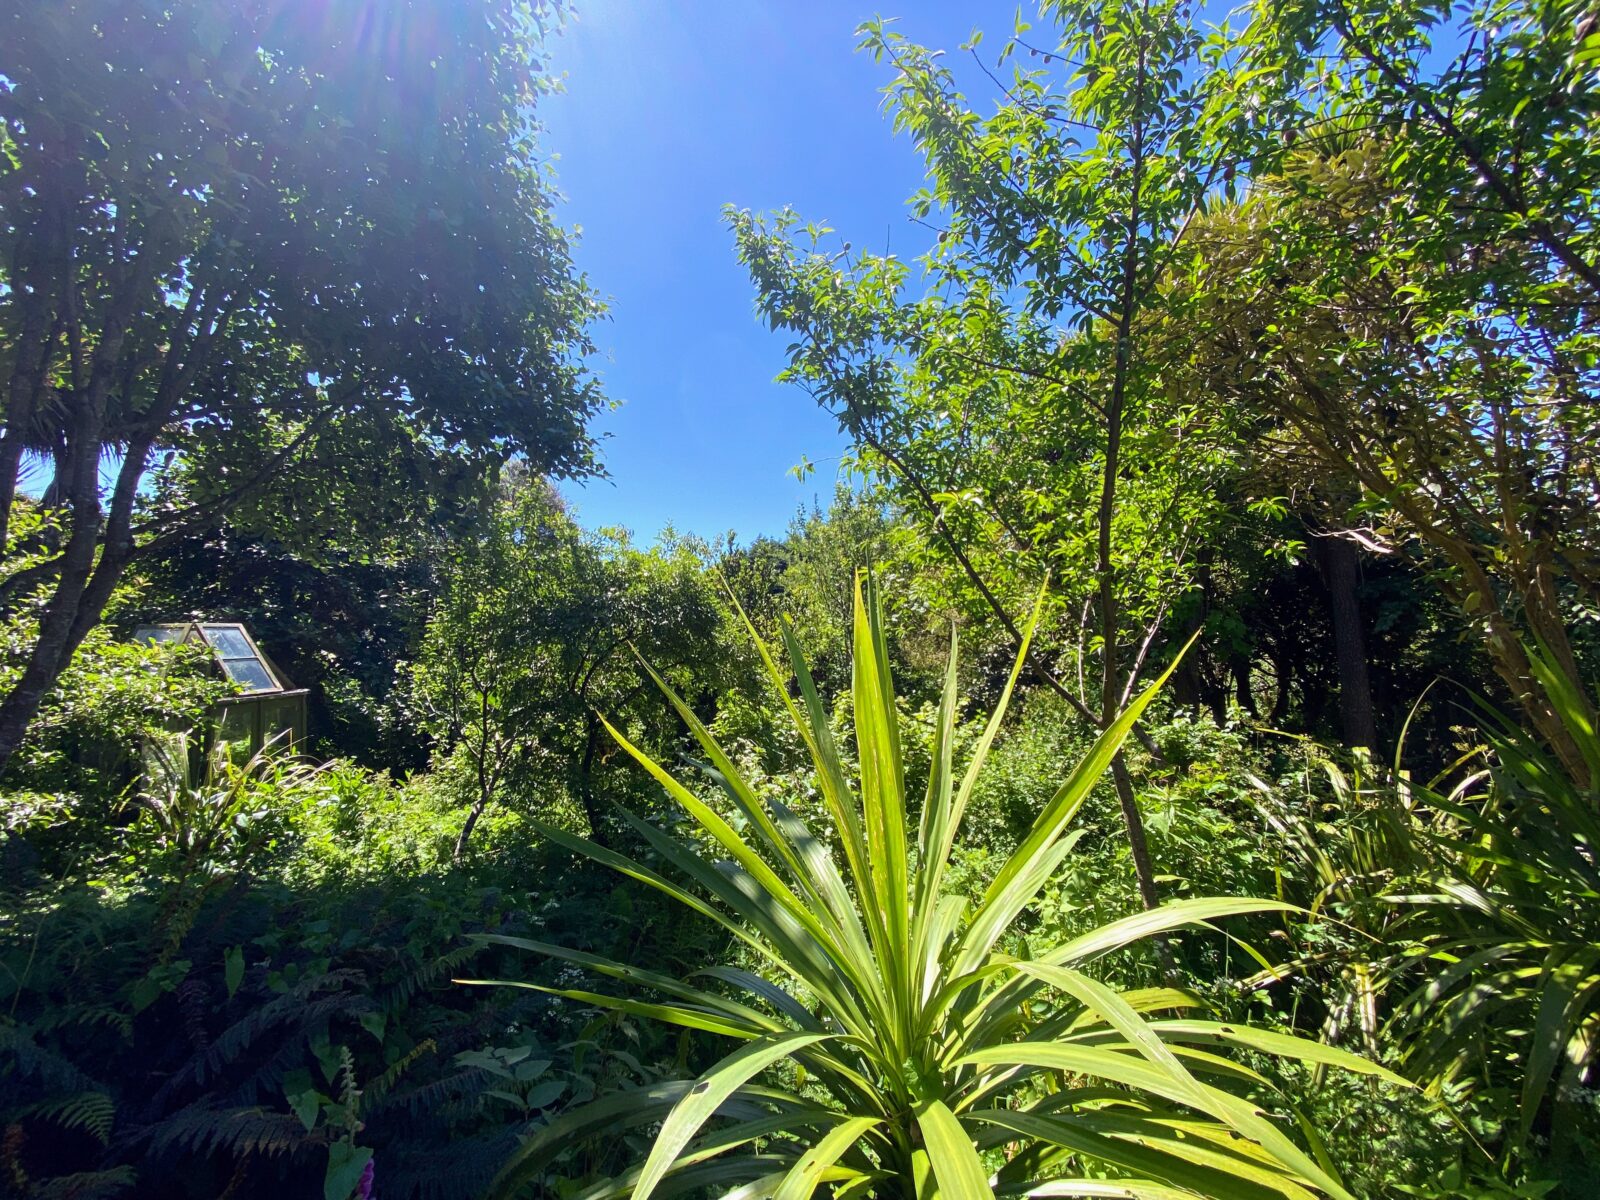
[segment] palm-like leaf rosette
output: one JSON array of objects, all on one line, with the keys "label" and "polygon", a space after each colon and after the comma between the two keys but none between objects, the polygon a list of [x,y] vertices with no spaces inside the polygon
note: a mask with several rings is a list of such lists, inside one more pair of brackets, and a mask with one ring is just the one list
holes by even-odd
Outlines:
[{"label": "palm-like leaf rosette", "polygon": [[872,584],[858,579],[854,623],[853,708],[859,770],[847,773],[815,686],[791,633],[783,631],[798,697],[767,646],[756,638],[768,671],[810,755],[831,827],[823,839],[783,805],[763,802],[686,704],[656,679],[699,743],[744,831],[613,729],[612,734],[682,808],[701,839],[696,845],[629,814],[629,821],[672,875],[553,827],[547,836],[675,899],[738,939],[761,970],[719,964],[682,980],[529,939],[495,938],[629,985],[652,998],[519,983],[578,1002],[730,1038],[738,1047],[697,1078],[610,1096],[565,1114],[529,1137],[499,1179],[497,1195],[517,1195],[574,1139],[660,1125],[650,1153],[637,1168],[577,1192],[585,1200],[706,1195],[728,1200],[896,1197],[1060,1196],[1298,1198],[1348,1195],[1323,1152],[1307,1149],[1246,1096],[1269,1088],[1263,1076],[1218,1051],[1234,1047],[1401,1080],[1364,1059],[1308,1040],[1215,1021],[1162,1016],[1194,1008],[1193,998],[1172,989],[1119,991],[1086,973],[1088,963],[1146,937],[1284,905],[1249,899],[1189,899],[1124,918],[1028,959],[1004,952],[1004,936],[1073,851],[1072,819],[1162,681],[1132,701],[1045,804],[1031,829],[975,902],[945,887],[960,826],[1027,654],[1025,643],[998,704],[959,775],[953,760],[957,691],[954,647],[946,673],[921,812],[909,805],[885,638]]}]

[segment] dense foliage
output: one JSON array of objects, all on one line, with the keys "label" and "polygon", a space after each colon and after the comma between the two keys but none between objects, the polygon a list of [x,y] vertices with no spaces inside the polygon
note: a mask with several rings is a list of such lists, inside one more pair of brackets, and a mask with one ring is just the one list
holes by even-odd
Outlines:
[{"label": "dense foliage", "polygon": [[[761,317],[793,338],[782,375],[834,416],[853,445],[841,483],[779,536],[712,543],[581,527],[555,483],[599,468],[586,329],[598,306],[571,264],[535,119],[559,3],[79,1],[12,5],[0,27],[0,1197],[47,1198],[867,1197],[1000,1195],[1579,1199],[1600,1190],[1600,525],[1599,17],[1581,0],[1263,0],[1216,25],[1185,0],[1053,0],[949,54],[869,21],[859,43],[884,68],[885,110],[927,163],[920,259],[871,254],[794,212],[725,214]],[[138,623],[240,620],[308,699],[308,736],[239,762],[207,751],[231,685],[205,648],[135,643]]]},{"label": "dense foliage", "polygon": [[[585,420],[599,402],[578,361],[594,302],[572,269],[537,157],[531,106],[544,86],[539,60],[543,5],[422,1],[385,6],[378,26],[367,3],[221,5],[202,0],[159,6],[81,0],[25,4],[8,14],[0,59],[0,233],[7,261],[0,324],[6,431],[0,447],[0,540],[26,454],[49,457],[60,529],[50,553],[10,586],[50,592],[25,669],[0,700],[0,764],[14,751],[38,705],[100,615],[129,564],[226,516],[302,542],[398,537],[431,495],[464,493],[517,451],[543,469],[569,475],[593,465]],[[114,485],[101,488],[102,459],[116,458]]]}]

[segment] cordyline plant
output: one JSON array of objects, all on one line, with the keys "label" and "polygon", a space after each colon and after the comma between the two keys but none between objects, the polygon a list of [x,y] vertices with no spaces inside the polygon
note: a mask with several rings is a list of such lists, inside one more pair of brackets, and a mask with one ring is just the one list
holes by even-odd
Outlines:
[{"label": "cordyline plant", "polygon": [[848,778],[821,701],[791,632],[783,631],[800,696],[793,698],[768,646],[755,640],[812,759],[834,844],[821,840],[781,803],[763,803],[685,703],[656,679],[703,749],[746,833],[611,728],[612,736],[670,793],[720,860],[636,817],[629,821],[683,883],[616,852],[550,827],[547,836],[662,892],[729,931],[764,965],[761,973],[719,964],[682,980],[528,939],[493,938],[656,993],[653,1001],[526,983],[514,985],[737,1040],[739,1047],[698,1077],[610,1096],[563,1115],[531,1136],[501,1175],[494,1194],[508,1197],[539,1178],[552,1158],[579,1138],[660,1124],[643,1165],[576,1193],[589,1200],[696,1194],[733,1200],[872,1197],[958,1200],[994,1194],[1171,1198],[1348,1196],[1323,1153],[1306,1151],[1241,1092],[1269,1087],[1264,1077],[1214,1051],[1228,1045],[1401,1080],[1364,1059],[1308,1040],[1205,1020],[1152,1018],[1196,1003],[1173,989],[1119,991],[1083,971],[1088,962],[1154,934],[1285,905],[1245,899],[1189,899],[1116,921],[1032,958],[1004,951],[1005,935],[1073,851],[1067,827],[1156,689],[1145,691],[1097,740],[975,902],[945,889],[953,847],[1026,654],[1026,645],[963,773],[952,764],[957,703],[955,653],[948,665],[920,817],[909,806],[885,638],[873,588],[857,583],[854,632],[853,707],[860,772]]}]

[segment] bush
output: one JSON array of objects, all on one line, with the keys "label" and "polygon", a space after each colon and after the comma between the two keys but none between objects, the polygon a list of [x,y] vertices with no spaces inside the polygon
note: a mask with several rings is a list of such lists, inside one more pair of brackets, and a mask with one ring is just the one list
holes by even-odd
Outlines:
[{"label": "bush", "polygon": [[9,877],[5,905],[15,916],[0,935],[0,1176],[18,1196],[253,1198],[347,1194],[369,1160],[385,1198],[431,1200],[478,1196],[525,1131],[612,1088],[649,1084],[683,1047],[630,1023],[523,995],[491,994],[453,986],[451,975],[509,968],[505,952],[471,939],[484,932],[569,938],[610,954],[695,956],[649,901],[545,852],[511,811],[485,823],[482,851],[465,870],[449,870],[453,799],[434,794],[449,782],[427,777],[402,784],[339,761],[320,767],[268,756],[199,786],[147,797],[88,868],[55,878],[21,867]]}]

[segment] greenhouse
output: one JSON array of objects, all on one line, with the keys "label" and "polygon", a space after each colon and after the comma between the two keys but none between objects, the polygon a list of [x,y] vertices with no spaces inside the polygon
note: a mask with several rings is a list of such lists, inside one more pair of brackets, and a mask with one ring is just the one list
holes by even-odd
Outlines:
[{"label": "greenhouse", "polygon": [[305,738],[307,689],[295,688],[278,666],[263,652],[242,623],[191,621],[143,625],[135,630],[135,640],[146,643],[203,644],[212,651],[220,671],[241,690],[218,701],[213,722],[204,739],[204,749],[211,752],[224,750],[228,758],[243,762],[269,744],[291,746]]}]

